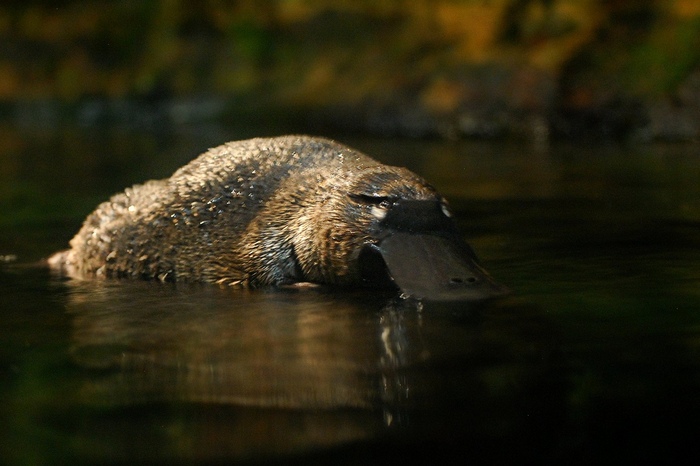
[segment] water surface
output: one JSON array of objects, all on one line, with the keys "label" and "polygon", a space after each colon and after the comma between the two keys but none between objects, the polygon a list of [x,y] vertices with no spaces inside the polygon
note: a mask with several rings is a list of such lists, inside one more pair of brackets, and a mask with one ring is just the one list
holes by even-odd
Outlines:
[{"label": "water surface", "polygon": [[328,462],[344,464],[447,460],[454,455],[473,460],[588,464],[601,460],[673,459],[693,452],[700,414],[700,158],[693,146],[556,146],[545,148],[515,143],[459,143],[380,139],[340,138],[387,163],[407,166],[430,180],[451,201],[464,234],[494,277],[514,290],[510,297],[489,303],[420,303],[375,293],[316,290],[242,290],[123,281],[100,282],[60,280],[32,263],[65,246],[88,212],[112,193],[149,178],[164,177],[208,147],[261,132],[208,126],[155,132],[113,128],[0,129],[0,256],[16,256],[18,260],[0,266],[0,454],[8,463],[143,462]]}]

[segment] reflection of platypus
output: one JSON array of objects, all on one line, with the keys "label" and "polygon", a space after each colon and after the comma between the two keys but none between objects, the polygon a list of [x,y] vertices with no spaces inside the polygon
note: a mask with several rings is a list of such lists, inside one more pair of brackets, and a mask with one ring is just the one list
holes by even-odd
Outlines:
[{"label": "reflection of platypus", "polygon": [[407,296],[443,298],[485,297],[502,291],[479,266],[473,253],[457,233],[445,200],[428,183],[407,169],[383,165],[357,151],[329,140],[304,136],[289,136],[232,142],[213,148],[174,173],[169,179],[148,182],[128,188],[97,207],[71,242],[71,249],[56,254],[48,260],[51,266],[72,277],[127,277],[173,281],[195,281],[253,286],[282,285],[305,282],[339,285],[397,285]]}]

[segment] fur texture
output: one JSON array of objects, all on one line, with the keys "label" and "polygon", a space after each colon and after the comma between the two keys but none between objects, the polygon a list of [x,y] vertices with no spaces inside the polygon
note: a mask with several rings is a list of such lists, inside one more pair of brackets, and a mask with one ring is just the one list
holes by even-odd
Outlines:
[{"label": "fur texture", "polygon": [[444,204],[444,199],[420,177],[406,169],[384,165],[350,148],[330,140],[305,136],[285,136],[266,139],[261,138],[227,143],[211,149],[177,171],[168,179],[148,182],[128,188],[97,207],[70,243],[71,249],[56,254],[49,259],[51,266],[74,278],[102,277],[156,279],[164,281],[195,281],[248,286],[279,285],[304,282],[350,285],[360,282],[358,256],[363,246],[374,241],[372,233],[386,210],[386,199],[437,199]]}]

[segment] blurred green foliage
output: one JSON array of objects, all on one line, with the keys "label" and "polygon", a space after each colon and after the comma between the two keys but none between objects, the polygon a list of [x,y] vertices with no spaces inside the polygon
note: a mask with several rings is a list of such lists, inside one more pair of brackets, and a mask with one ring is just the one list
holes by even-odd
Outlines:
[{"label": "blurred green foliage", "polygon": [[[226,103],[243,98],[248,102],[333,109],[343,106],[397,119],[387,125],[410,128],[414,121],[430,117],[446,121],[418,125],[435,126],[438,133],[500,134],[499,125],[524,126],[549,117],[556,108],[603,108],[620,101],[652,103],[675,95],[700,64],[700,3],[693,0],[643,1],[635,2],[592,0],[391,0],[373,1],[275,0],[117,0],[113,1],[79,0],[6,2],[0,8],[0,103],[47,99],[71,104],[93,98],[110,99],[136,98],[155,101],[186,96],[215,96]],[[628,114],[618,126],[627,127]],[[695,119],[684,124],[693,127]]]},{"label": "blurred green foliage", "polygon": [[[386,0],[378,2],[322,1],[183,0],[49,1],[6,1],[0,8],[0,40],[6,44],[0,51],[0,98],[5,100],[42,97],[57,97],[70,100],[86,95],[120,96],[151,93],[246,92],[258,90],[257,83],[270,84],[283,95],[312,96],[325,87],[332,87],[324,96],[339,99],[350,84],[342,79],[348,72],[367,81],[362,92],[350,92],[349,97],[367,97],[380,77],[388,89],[408,89],[473,64],[500,63],[506,66],[529,65],[555,74],[583,51],[592,50],[602,58],[589,63],[592,73],[610,71],[612,62],[621,64],[620,81],[643,93],[671,90],[699,61],[700,9],[687,0],[663,2],[603,2],[591,0],[504,0],[496,1],[456,0],[414,1]],[[289,86],[290,74],[299,76]]]}]

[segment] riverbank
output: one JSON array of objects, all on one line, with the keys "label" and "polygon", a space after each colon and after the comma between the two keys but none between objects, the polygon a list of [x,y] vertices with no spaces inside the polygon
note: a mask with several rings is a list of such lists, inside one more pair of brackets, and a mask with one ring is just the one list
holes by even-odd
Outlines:
[{"label": "riverbank", "polygon": [[540,0],[376,2],[324,1],[238,1],[233,4],[193,3],[180,0],[125,1],[105,2],[74,0],[57,7],[54,2],[37,0],[30,3],[10,2],[0,10],[0,117],[17,124],[43,124],[65,119],[82,124],[105,123],[138,124],[244,118],[281,120],[309,129],[416,137],[552,140],[565,139],[659,141],[695,141],[700,139],[700,4],[687,0],[624,2],[600,2],[592,0]]}]

